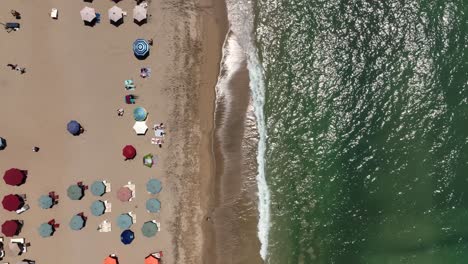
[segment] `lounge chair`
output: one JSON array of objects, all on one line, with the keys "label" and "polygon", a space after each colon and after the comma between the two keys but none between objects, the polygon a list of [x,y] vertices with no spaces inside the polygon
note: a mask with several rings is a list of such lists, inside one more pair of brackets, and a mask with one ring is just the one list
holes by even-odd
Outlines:
[{"label": "lounge chair", "polygon": [[58,10],[56,8],[52,8],[51,12],[50,13],[50,17],[54,19],[57,19],[58,17]]},{"label": "lounge chair", "polygon": [[27,204],[24,205],[24,206],[16,211],[17,214],[20,214],[30,209],[30,206]]},{"label": "lounge chair", "polygon": [[111,212],[112,208],[112,204],[106,200],[104,201],[105,207],[105,213]]}]

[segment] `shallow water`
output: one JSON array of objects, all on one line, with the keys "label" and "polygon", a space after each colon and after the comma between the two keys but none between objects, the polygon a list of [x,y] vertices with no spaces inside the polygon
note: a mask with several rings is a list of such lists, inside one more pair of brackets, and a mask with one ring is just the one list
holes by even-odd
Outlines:
[{"label": "shallow water", "polygon": [[393,1],[389,2],[363,1],[317,1],[295,0],[288,1],[258,0],[255,5],[256,23],[255,33],[265,80],[265,113],[267,138],[266,176],[271,195],[271,222],[266,259],[270,263],[462,263],[468,258],[468,177],[468,102],[467,1]]}]

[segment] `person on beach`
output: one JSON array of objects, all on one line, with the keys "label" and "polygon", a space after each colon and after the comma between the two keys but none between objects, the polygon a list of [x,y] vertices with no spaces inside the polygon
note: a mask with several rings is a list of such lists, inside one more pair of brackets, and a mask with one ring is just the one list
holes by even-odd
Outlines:
[{"label": "person on beach", "polygon": [[14,17],[17,19],[21,19],[21,14],[15,10],[11,10],[11,13],[13,16]]},{"label": "person on beach", "polygon": [[151,46],[153,46],[153,39],[152,38],[148,40],[148,44]]},{"label": "person on beach", "polygon": [[39,147],[35,146],[32,148],[33,152],[37,152],[41,149]]},{"label": "person on beach", "polygon": [[17,64],[7,64],[7,67],[11,67],[12,70],[16,70],[18,66]]},{"label": "person on beach", "polygon": [[124,114],[124,109],[122,108],[118,109],[117,112],[118,116],[123,116]]},{"label": "person on beach", "polygon": [[19,74],[24,74],[26,72],[26,68],[18,67],[15,69],[21,73]]}]

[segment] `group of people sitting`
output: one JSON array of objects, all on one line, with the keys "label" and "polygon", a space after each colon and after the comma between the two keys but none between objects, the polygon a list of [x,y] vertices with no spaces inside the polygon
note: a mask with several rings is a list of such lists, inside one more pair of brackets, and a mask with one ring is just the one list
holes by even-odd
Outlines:
[{"label": "group of people sitting", "polygon": [[22,67],[20,67],[16,64],[7,64],[7,67],[9,67],[13,70],[19,71],[22,75],[23,74],[26,72],[26,68]]}]

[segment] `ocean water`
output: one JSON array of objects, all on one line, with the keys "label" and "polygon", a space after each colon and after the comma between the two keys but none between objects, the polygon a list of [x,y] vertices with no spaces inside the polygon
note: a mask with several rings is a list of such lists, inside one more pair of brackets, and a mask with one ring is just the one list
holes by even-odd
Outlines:
[{"label": "ocean water", "polygon": [[[447,264],[468,263],[468,4],[465,0],[376,1],[366,0],[345,1],[333,0],[257,0],[237,2],[252,6],[251,24],[245,23],[245,35],[238,29],[238,38],[248,56],[252,95],[259,132],[258,181],[259,213],[258,235],[262,246],[259,250],[266,263],[276,264],[385,263],[442,263]],[[252,39],[241,39],[248,34]],[[231,17],[234,9],[231,2]]]}]

